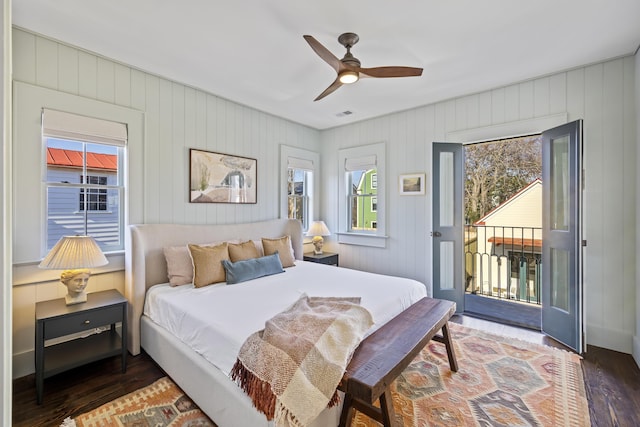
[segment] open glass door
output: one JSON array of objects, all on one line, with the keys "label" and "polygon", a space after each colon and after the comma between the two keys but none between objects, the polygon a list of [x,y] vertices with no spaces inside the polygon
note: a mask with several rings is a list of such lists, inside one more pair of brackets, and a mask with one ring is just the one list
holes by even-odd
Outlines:
[{"label": "open glass door", "polygon": [[582,191],[582,121],[578,120],[543,132],[542,137],[543,166],[542,170],[543,190],[543,231],[542,268],[542,331],[581,354],[584,350],[583,329],[582,260],[582,217],[581,213]]},{"label": "open glass door", "polygon": [[451,143],[433,143],[433,229],[432,233],[433,251],[433,298],[447,299],[456,302],[457,312],[464,312],[464,294],[463,231],[464,227],[463,216],[464,163],[463,144]]}]

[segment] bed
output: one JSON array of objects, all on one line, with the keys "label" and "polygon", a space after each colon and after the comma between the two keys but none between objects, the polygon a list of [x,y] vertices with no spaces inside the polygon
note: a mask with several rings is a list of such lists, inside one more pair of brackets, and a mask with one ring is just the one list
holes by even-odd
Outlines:
[{"label": "bed", "polygon": [[[126,276],[125,293],[129,303],[128,349],[135,356],[143,348],[219,427],[252,426],[271,426],[264,415],[253,408],[251,401],[228,375],[239,348],[248,335],[264,327],[264,322],[290,305],[302,294],[318,296],[362,296],[361,304],[371,312],[374,322],[369,334],[427,294],[424,285],[414,280],[380,275],[302,261],[303,255],[303,238],[301,226],[297,220],[278,219],[251,223],[227,225],[144,224],[131,226],[126,257]],[[164,248],[191,244],[209,244],[213,242],[255,240],[290,236],[292,254],[296,265],[285,269],[285,273],[267,276],[234,285],[218,284],[197,289],[190,285],[172,287],[168,285],[167,270]],[[316,427],[338,425],[340,410],[338,406],[323,411],[312,425]],[[200,301],[206,301],[211,310],[178,308],[179,314],[170,315],[169,305],[183,303],[183,307],[190,307]],[[187,331],[196,331],[194,340],[184,336]]]}]

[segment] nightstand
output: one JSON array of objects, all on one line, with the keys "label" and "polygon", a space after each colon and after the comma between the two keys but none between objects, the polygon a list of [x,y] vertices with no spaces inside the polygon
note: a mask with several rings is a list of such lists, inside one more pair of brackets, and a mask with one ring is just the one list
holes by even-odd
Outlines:
[{"label": "nightstand", "polygon": [[303,260],[322,264],[330,265],[334,265],[338,266],[338,253],[331,253],[325,252],[319,255],[312,253],[305,253],[303,256]]},{"label": "nightstand", "polygon": [[[67,306],[64,298],[36,303],[36,325],[35,358],[37,403],[42,403],[44,379],[82,365],[105,358],[120,355],[122,373],[126,372],[127,333],[127,301],[116,289],[88,294],[86,302]],[[75,337],[67,341],[55,344],[45,345],[45,341],[73,334],[85,332],[91,333],[94,329],[103,326],[110,326],[110,329],[84,337]],[[115,327],[118,322],[122,324],[122,335],[118,334]]]}]

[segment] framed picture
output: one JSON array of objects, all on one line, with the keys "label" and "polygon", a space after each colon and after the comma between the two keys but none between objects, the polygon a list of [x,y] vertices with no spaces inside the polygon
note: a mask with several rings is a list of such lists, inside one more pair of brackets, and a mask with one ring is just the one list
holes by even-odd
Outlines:
[{"label": "framed picture", "polygon": [[255,204],[257,200],[257,159],[237,156],[194,149],[190,149],[190,157],[189,172],[190,176],[189,191],[189,202],[196,203],[224,203]]},{"label": "framed picture", "polygon": [[417,174],[404,174],[399,176],[399,191],[400,195],[425,195],[425,185],[426,175],[423,173],[419,173]]}]

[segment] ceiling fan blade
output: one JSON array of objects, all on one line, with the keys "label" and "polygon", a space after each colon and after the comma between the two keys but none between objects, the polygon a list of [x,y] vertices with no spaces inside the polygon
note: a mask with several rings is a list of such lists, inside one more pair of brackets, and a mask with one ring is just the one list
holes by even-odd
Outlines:
[{"label": "ceiling fan blade", "polygon": [[337,72],[339,73],[342,66],[342,62],[326,48],[319,42],[313,37],[309,35],[303,35],[304,38],[315,52]]},{"label": "ceiling fan blade", "polygon": [[332,93],[336,90],[343,85],[340,81],[339,78],[335,78],[337,79],[326,89],[313,101],[317,101]]},{"label": "ceiling fan blade", "polygon": [[423,68],[406,67],[400,66],[384,66],[386,67],[362,68],[358,69],[359,72],[367,76],[372,77],[382,78],[397,77],[401,77],[422,76]]}]

